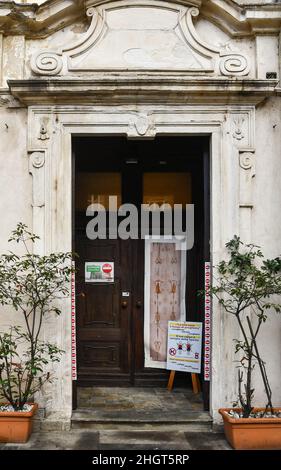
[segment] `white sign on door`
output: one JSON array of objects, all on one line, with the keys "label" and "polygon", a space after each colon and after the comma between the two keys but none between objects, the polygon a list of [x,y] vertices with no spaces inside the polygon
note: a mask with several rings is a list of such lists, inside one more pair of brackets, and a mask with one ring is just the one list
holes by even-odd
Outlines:
[{"label": "white sign on door", "polygon": [[201,356],[202,334],[202,322],[182,322],[168,321],[167,362],[167,369],[171,370],[195,373],[201,373]]},{"label": "white sign on door", "polygon": [[114,262],[85,262],[85,282],[88,283],[105,283],[103,282],[114,283]]}]

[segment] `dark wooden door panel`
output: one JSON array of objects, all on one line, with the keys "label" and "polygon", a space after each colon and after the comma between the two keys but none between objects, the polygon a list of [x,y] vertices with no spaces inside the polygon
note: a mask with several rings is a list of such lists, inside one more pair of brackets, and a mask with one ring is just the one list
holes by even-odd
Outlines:
[{"label": "dark wooden door panel", "polygon": [[89,327],[98,328],[102,327],[107,328],[116,328],[120,327],[120,307],[119,302],[120,284],[117,280],[113,285],[85,285],[83,301],[84,303],[84,312],[85,314],[82,319],[80,327]]},{"label": "dark wooden door panel", "polygon": [[112,341],[108,344],[104,342],[99,343],[92,340],[90,341],[84,341],[82,344],[82,350],[83,364],[87,367],[113,368],[120,369],[120,348],[119,342],[115,343]]},{"label": "dark wooden door panel", "polygon": [[[118,384],[127,384],[131,381],[130,358],[130,312],[131,304],[129,299],[126,307],[122,309],[122,287],[131,289],[130,279],[126,279],[130,262],[130,247],[128,243],[121,240],[102,240],[92,241],[86,238],[86,230],[82,228],[76,231],[76,250],[79,256],[77,264],[78,269],[76,286],[77,292],[77,313],[78,361],[78,382],[83,385],[99,383],[104,375]],[[101,262],[114,262],[114,283],[85,283],[85,263],[90,261]]]}]

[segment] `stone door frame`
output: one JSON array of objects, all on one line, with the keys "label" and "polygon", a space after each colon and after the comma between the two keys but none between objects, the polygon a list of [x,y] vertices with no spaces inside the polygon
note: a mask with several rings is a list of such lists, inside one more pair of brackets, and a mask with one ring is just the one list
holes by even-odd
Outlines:
[{"label": "stone door frame", "polygon": [[[210,221],[210,249],[212,265],[216,265],[225,253],[225,243],[235,234],[240,235],[247,242],[251,241],[251,224],[253,206],[252,195],[255,149],[254,144],[255,106],[242,104],[196,105],[157,104],[141,105],[124,104],[118,106],[50,105],[30,106],[28,112],[28,138],[29,170],[33,178],[33,230],[41,237],[36,246],[37,252],[42,254],[57,250],[68,251],[72,250],[72,149],[71,140],[73,135],[124,135],[131,139],[150,139],[158,135],[210,136]],[[69,421],[72,411],[71,346],[71,303],[69,298],[62,301],[62,315],[57,319],[47,319],[45,330],[45,337],[57,343],[65,352],[61,363],[56,366],[55,372],[58,379],[54,383],[47,386],[44,394],[40,397],[41,405],[58,419]],[[212,356],[212,376],[210,386],[210,413],[216,418],[218,408],[235,396],[230,387],[233,380],[231,364],[233,357],[230,339],[236,337],[231,322],[225,319],[218,304],[214,301],[212,321],[212,344],[219,345]]]}]

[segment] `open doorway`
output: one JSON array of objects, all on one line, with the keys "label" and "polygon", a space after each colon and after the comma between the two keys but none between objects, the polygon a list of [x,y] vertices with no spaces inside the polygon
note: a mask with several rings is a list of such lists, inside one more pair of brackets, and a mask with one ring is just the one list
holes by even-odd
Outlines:
[{"label": "open doorway", "polygon": [[[73,137],[74,162],[74,214],[73,241],[74,249],[78,254],[76,283],[78,387],[158,387],[167,385],[169,372],[162,368],[148,367],[145,361],[145,342],[151,339],[145,337],[145,282],[145,241],[139,237],[127,240],[108,238],[109,225],[106,226],[106,235],[103,239],[91,240],[87,237],[86,228],[89,222],[85,209],[92,203],[101,203],[108,212],[109,196],[115,195],[117,207],[123,204],[132,204],[138,208],[142,203],[151,204],[194,204],[195,214],[194,247],[185,253],[186,276],[185,295],[185,320],[204,322],[203,304],[196,292],[204,286],[204,262],[209,260],[209,234],[210,230],[209,215],[209,139],[205,137],[160,136],[152,140],[129,141],[124,137]],[[107,264],[109,270],[114,269],[113,282],[85,282],[85,266],[91,261],[95,261],[97,269],[101,263]],[[208,382],[204,382],[202,377],[204,408],[208,409],[209,401]],[[187,383],[186,374],[176,373],[176,384]],[[152,354],[156,363],[161,360],[160,350],[154,350]],[[97,276],[89,271],[89,276]]]}]

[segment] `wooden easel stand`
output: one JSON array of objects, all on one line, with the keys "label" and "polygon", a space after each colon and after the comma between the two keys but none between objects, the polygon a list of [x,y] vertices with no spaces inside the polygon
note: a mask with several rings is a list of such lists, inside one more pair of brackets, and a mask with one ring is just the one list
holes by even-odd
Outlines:
[{"label": "wooden easel stand", "polygon": [[[193,392],[194,394],[198,394],[201,390],[201,386],[198,374],[191,373],[192,385]],[[172,391],[174,383],[175,375],[176,371],[171,371],[170,374],[168,383],[167,388],[170,391]]]}]

